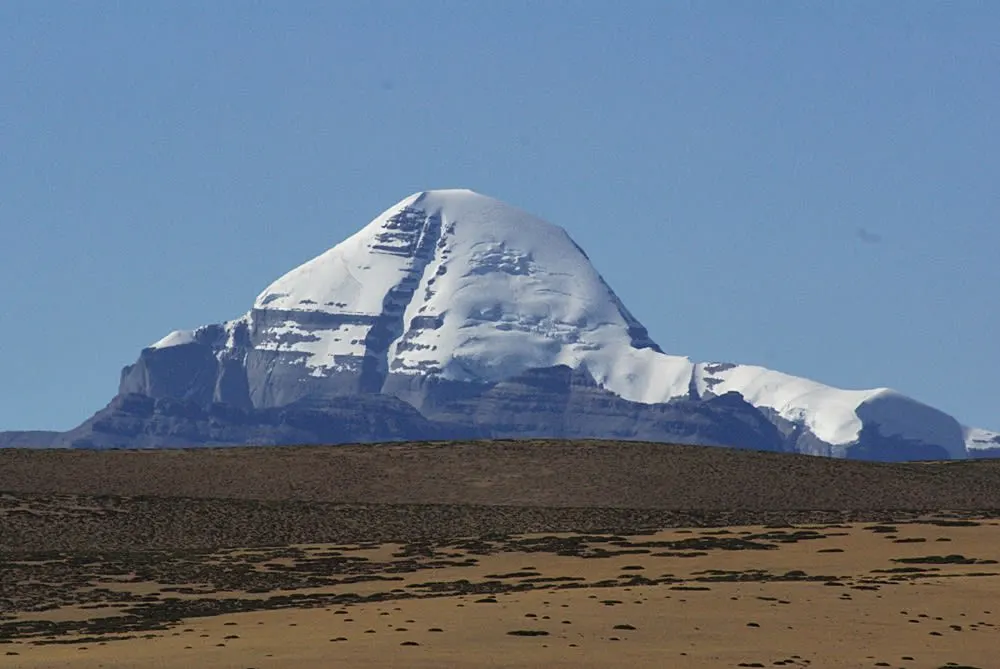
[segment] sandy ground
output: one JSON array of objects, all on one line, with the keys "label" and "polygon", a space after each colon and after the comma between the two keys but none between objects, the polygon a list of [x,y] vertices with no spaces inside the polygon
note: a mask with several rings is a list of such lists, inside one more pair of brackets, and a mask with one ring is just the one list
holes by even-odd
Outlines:
[{"label": "sandy ground", "polygon": [[[193,570],[137,581],[134,573],[112,574],[97,557],[72,587],[64,585],[50,610],[6,610],[2,622],[86,620],[88,616],[117,616],[134,602],[93,609],[78,595],[95,586],[149,598],[252,600],[289,592],[319,597],[297,606],[187,617],[160,629],[96,635],[80,631],[8,633],[0,651],[0,666],[30,669],[174,669],[270,669],[356,667],[671,667],[697,669],[723,667],[936,668],[950,666],[1000,668],[1000,549],[1000,522],[984,520],[965,524],[925,522],[772,528],[676,529],[630,537],[563,535],[496,537],[478,541],[417,544],[296,546],[292,551],[239,550],[192,556],[185,559],[267,574],[295,573],[306,579],[287,592],[280,587],[256,593],[196,583]],[[307,577],[330,573],[325,557],[350,558],[353,569],[398,580],[311,584]],[[54,579],[51,562],[34,568]],[[321,599],[349,595],[353,601]],[[178,582],[194,591],[179,594]]]}]

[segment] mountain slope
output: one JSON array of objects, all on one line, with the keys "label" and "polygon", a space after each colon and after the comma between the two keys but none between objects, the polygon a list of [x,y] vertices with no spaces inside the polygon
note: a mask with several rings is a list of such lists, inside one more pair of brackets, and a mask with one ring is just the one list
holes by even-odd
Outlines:
[{"label": "mountain slope", "polygon": [[170,334],[143,351],[137,363],[123,370],[119,394],[181,400],[202,407],[225,405],[249,412],[276,409],[300,402],[331,403],[344,396],[383,394],[403,399],[429,419],[501,436],[574,436],[657,439],[875,459],[960,458],[966,455],[965,432],[952,417],[885,388],[849,392],[755,366],[693,362],[686,357],[664,354],[564,230],[492,198],[465,189],[419,192],[397,203],[345,241],[284,275],[260,293],[249,313],[233,321]]}]

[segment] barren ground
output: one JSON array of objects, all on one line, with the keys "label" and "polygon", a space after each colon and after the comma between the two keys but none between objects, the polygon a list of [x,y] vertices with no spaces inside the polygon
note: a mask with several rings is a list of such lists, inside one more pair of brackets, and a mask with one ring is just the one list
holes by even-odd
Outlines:
[{"label": "barren ground", "polygon": [[637,444],[490,443],[486,444],[102,453],[0,452],[0,633],[0,667],[272,669],[345,667],[876,667],[996,669],[1000,632],[1000,468],[991,463],[883,465],[744,452]]}]

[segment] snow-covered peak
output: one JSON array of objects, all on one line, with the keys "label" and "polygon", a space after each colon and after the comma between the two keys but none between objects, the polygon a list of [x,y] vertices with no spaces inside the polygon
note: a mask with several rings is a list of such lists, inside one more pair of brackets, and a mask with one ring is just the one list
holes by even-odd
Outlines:
[{"label": "snow-covered peak", "polygon": [[[402,374],[432,374],[455,380],[497,381],[534,367],[586,364],[596,379],[628,398],[652,403],[687,393],[692,365],[686,358],[661,355],[638,321],[628,312],[565,230],[498,200],[467,190],[436,190],[414,194],[391,207],[350,238],[280,278],[259,295],[254,309],[285,312],[320,312],[339,317],[337,328],[322,335],[312,330],[310,342],[297,337],[286,349],[309,353],[306,364],[321,373],[337,371],[341,360],[384,353],[387,370]],[[371,332],[377,322],[380,336],[392,336],[384,352],[373,351]],[[301,335],[301,326],[289,321],[276,335]]]},{"label": "snow-covered peak", "polygon": [[[358,232],[319,256],[288,273],[273,283],[258,296],[255,308],[360,313],[378,313],[389,288],[397,283],[401,273],[409,269],[416,254],[453,256],[455,241],[481,261],[494,260],[502,268],[513,272],[526,270],[534,255],[544,248],[556,250],[575,247],[564,230],[493,198],[465,189],[447,189],[415,193],[386,210]],[[571,257],[557,260],[568,270],[581,263]],[[577,249],[568,255],[582,255]],[[521,263],[520,267],[504,263]]]}]

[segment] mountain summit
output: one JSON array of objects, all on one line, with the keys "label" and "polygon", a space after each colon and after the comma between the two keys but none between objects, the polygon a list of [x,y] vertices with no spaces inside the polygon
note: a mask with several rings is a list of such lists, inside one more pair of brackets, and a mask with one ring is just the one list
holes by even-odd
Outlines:
[{"label": "mountain summit", "polygon": [[495,199],[467,190],[436,190],[413,194],[391,207],[351,237],[278,279],[260,293],[248,314],[226,323],[171,333],[142,352],[137,362],[123,370],[119,396],[113,403],[62,441],[77,446],[158,446],[197,443],[285,443],[290,440],[363,441],[404,438],[528,437],[603,437],[701,443],[872,459],[959,458],[967,456],[964,430],[952,417],[887,389],[846,391],[758,367],[723,363],[699,363],[663,352],[610,288],[566,231]]},{"label": "mountain summit", "polygon": [[491,198],[464,189],[416,193],[392,207],[350,238],[277,280],[258,297],[250,316],[265,335],[256,346],[295,354],[317,379],[360,373],[360,389],[380,393],[390,374],[434,376],[457,381],[498,382],[532,368],[587,365],[593,375],[626,399],[684,395],[688,383],[680,366],[670,372],[672,388],[653,387],[667,365],[682,361],[660,355],[643,327],[629,313],[564,230]]}]

